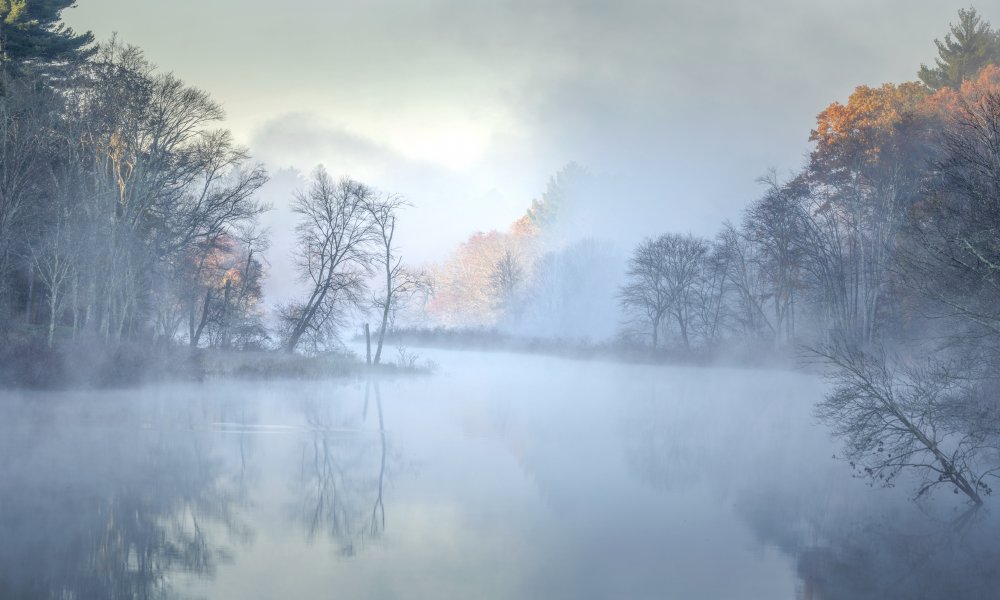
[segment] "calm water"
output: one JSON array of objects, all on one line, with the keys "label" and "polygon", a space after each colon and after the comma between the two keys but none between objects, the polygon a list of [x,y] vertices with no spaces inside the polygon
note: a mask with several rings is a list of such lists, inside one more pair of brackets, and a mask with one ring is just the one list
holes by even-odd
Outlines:
[{"label": "calm water", "polygon": [[963,510],[947,492],[928,505],[910,503],[905,480],[897,489],[870,488],[832,455],[838,450],[811,412],[825,385],[811,376],[778,371],[630,366],[518,355],[424,351],[441,366],[434,376],[330,382],[217,382],[106,392],[0,394],[0,598],[638,598],[718,599],[1000,598],[1000,537],[992,511],[978,511],[958,530],[950,522]]}]

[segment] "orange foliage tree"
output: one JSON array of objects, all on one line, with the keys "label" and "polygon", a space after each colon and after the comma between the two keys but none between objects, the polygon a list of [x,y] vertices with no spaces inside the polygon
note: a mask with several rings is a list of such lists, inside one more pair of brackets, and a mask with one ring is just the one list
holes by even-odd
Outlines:
[{"label": "orange foliage tree", "polygon": [[460,245],[448,260],[432,269],[434,295],[427,305],[427,312],[442,325],[449,326],[482,327],[495,325],[503,315],[503,309],[493,284],[497,271],[509,257],[516,260],[524,272],[529,271],[535,256],[535,228],[525,216],[513,223],[507,232],[478,232]]},{"label": "orange foliage tree", "polygon": [[867,341],[876,333],[877,324],[897,309],[899,302],[889,302],[895,286],[892,270],[900,232],[909,209],[921,201],[927,182],[940,158],[942,133],[966,107],[982,102],[986,95],[1000,90],[1000,69],[989,64],[973,79],[964,81],[958,89],[943,87],[934,92],[921,83],[886,84],[877,87],[859,86],[844,103],[834,102],[819,114],[809,140],[816,143],[807,169],[795,182],[807,191],[803,194],[805,226],[811,234],[809,246],[813,281],[822,291],[824,302],[838,328]]},{"label": "orange foliage tree", "polygon": [[920,130],[922,123],[923,105],[930,92],[922,84],[910,82],[898,85],[886,84],[879,87],[859,86],[849,97],[847,104],[834,102],[818,115],[816,128],[811,133],[810,138],[816,145],[811,157],[810,168],[816,176],[829,181],[838,181],[845,177],[855,179],[859,176],[878,176],[872,170],[882,167],[893,167],[892,162],[903,159],[906,152],[911,150],[909,142]]},{"label": "orange foliage tree", "polygon": [[934,117],[949,120],[960,114],[963,108],[982,102],[988,94],[1000,92],[1000,68],[994,65],[988,65],[981,70],[976,78],[964,81],[958,89],[943,87],[926,99],[925,106],[926,113]]},{"label": "orange foliage tree", "polygon": [[590,180],[586,170],[576,163],[571,163],[554,175],[541,197],[532,201],[527,211],[504,231],[493,230],[474,234],[458,247],[449,259],[431,269],[435,296],[425,306],[429,316],[444,326],[497,326],[502,320],[514,318],[526,300],[527,289],[534,277],[535,265],[545,245],[553,241],[552,233],[557,227],[563,212],[568,209]]}]

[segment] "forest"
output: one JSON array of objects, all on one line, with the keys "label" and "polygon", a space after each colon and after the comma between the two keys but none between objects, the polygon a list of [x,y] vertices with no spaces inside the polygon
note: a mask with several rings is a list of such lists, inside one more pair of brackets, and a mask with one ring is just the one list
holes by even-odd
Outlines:
[{"label": "forest", "polygon": [[574,235],[572,217],[588,194],[614,192],[598,172],[573,163],[554,176],[543,194],[505,231],[478,232],[437,265],[407,264],[394,236],[413,200],[317,167],[288,205],[297,217],[295,266],[302,286],[298,301],[271,307],[265,301],[269,233],[259,220],[270,207],[258,198],[269,174],[225,128],[223,109],[206,93],[155,67],[138,47],[72,30],[60,21],[71,0],[4,0],[0,13],[0,378],[26,384],[127,382],[149,371],[186,372],[193,358],[213,351],[316,355],[337,350],[367,322],[374,350],[367,360],[379,364],[394,337],[507,336],[604,344],[609,350],[655,362],[678,358],[781,356],[828,374],[833,388],[817,410],[845,442],[845,456],[862,476],[887,485],[904,469],[924,476],[916,495],[944,486],[978,506],[992,490],[1000,431],[1000,176],[1000,33],[972,8],[961,10],[914,81],[857,87],[844,102],[832,102],[816,117],[807,163],[794,174],[764,173],[759,194],[710,238],[673,230],[639,241],[622,253],[612,241]]}]

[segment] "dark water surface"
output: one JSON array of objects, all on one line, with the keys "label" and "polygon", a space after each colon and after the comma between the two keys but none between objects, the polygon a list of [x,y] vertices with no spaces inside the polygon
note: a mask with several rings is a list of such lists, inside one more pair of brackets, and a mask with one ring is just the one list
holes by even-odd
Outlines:
[{"label": "dark water surface", "polygon": [[781,371],[633,366],[518,355],[426,351],[442,368],[433,376],[322,382],[216,382],[97,392],[0,392],[0,598],[227,598],[632,598],[731,599],[1000,598],[1000,530],[990,508],[953,525],[965,508],[946,492],[923,505],[910,502],[905,480],[895,489],[870,488],[833,456],[838,448],[811,413],[825,386],[814,377]]}]

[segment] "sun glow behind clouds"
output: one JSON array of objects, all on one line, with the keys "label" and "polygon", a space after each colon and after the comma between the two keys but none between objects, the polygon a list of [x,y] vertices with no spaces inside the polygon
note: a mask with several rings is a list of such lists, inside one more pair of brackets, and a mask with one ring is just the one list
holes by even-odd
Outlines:
[{"label": "sun glow behind clouds", "polygon": [[313,94],[304,94],[298,97],[288,97],[276,105],[292,107],[296,110],[262,119],[259,112],[256,118],[240,108],[230,112],[229,122],[250,132],[244,138],[256,156],[274,163],[307,170],[319,162],[327,164],[337,172],[357,177],[378,176],[398,166],[400,161],[455,172],[467,172],[488,161],[501,145],[517,135],[518,129],[515,121],[498,109],[465,111],[455,106],[425,106],[415,102],[403,102],[393,111],[380,106],[366,106],[344,101],[333,94],[324,98]]},{"label": "sun glow behind clouds", "polygon": [[461,170],[469,168],[479,161],[487,151],[492,133],[486,128],[466,123],[431,123],[426,126],[401,131],[389,137],[388,144],[410,160],[429,162],[438,164],[453,170]]}]

